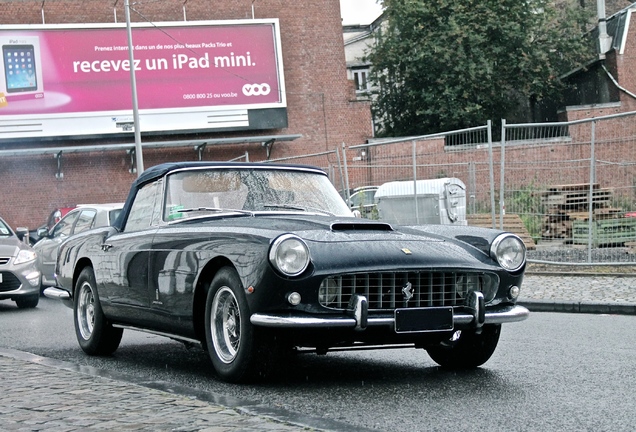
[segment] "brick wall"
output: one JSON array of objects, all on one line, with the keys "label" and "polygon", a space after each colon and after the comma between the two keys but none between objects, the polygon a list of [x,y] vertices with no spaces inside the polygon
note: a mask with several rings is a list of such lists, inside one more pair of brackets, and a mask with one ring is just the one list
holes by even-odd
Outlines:
[{"label": "brick wall", "polygon": [[[289,142],[277,142],[272,149],[272,159],[331,150],[342,143],[362,143],[373,134],[368,102],[356,101],[352,83],[347,80],[340,13],[339,0],[324,0],[312,2],[285,2],[278,0],[189,0],[186,4],[182,1],[163,0],[135,3],[130,21],[183,21],[185,12],[188,21],[246,19],[252,18],[252,4],[255,18],[279,18],[281,28],[281,39],[287,95],[289,127],[281,130],[265,131],[266,134],[302,134],[302,138]],[[135,175],[129,173],[130,157],[123,151],[63,155],[63,179],[56,179],[57,163],[53,156],[3,157],[0,161],[0,183],[2,187],[0,214],[12,227],[21,226],[35,227],[42,224],[52,209],[69,204],[123,200]],[[0,1],[0,24],[42,24],[42,14],[46,24],[69,23],[100,23],[125,22],[124,0],[100,2],[83,0]],[[228,160],[249,152],[251,162],[265,159],[265,151],[257,144],[210,147],[204,153],[204,160]],[[144,166],[148,167],[165,161],[194,160],[198,157],[192,148],[144,151]],[[170,140],[181,138],[219,138],[236,134],[209,133],[186,137],[169,136]],[[105,140],[58,142],[57,146],[109,143]],[[29,147],[23,144],[8,143],[0,141],[0,149]]]}]

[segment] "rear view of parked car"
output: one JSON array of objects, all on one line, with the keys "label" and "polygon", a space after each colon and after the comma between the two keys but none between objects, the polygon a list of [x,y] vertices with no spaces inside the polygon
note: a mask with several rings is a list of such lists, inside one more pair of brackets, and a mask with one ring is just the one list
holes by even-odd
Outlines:
[{"label": "rear view of parked car", "polygon": [[19,308],[33,308],[38,305],[40,294],[40,273],[37,268],[36,253],[31,247],[19,239],[16,234],[5,221],[0,218],[0,300],[14,300]]},{"label": "rear view of parked car", "polygon": [[38,267],[42,274],[42,286],[54,285],[54,275],[58,249],[59,245],[66,239],[72,235],[94,228],[108,226],[116,219],[124,203],[116,203],[114,204],[82,205],[71,211],[62,218],[50,231],[45,228],[39,230],[38,234],[41,239],[34,246],[38,259]]},{"label": "rear view of parked car", "polygon": [[370,219],[377,219],[377,206],[374,198],[375,194],[378,189],[378,186],[364,186],[362,187],[355,188],[350,196],[347,200],[349,207],[353,210],[358,210],[362,217]]}]

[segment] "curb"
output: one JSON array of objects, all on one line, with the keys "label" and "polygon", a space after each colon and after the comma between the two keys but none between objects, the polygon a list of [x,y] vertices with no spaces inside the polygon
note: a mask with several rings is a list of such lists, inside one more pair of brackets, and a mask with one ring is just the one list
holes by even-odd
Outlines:
[{"label": "curb", "polygon": [[550,312],[573,313],[602,314],[636,315],[636,304],[632,303],[602,302],[567,301],[535,300],[517,301],[518,304],[527,308],[532,312]]}]

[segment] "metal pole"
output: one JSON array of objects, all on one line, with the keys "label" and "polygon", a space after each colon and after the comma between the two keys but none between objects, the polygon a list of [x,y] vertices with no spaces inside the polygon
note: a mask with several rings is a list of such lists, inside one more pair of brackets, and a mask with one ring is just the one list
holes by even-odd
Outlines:
[{"label": "metal pole", "polygon": [[487,120],[487,125],[488,144],[489,166],[490,191],[491,201],[491,214],[492,228],[496,228],[495,192],[494,177],[494,165],[493,154],[492,131],[492,127],[491,120]]},{"label": "metal pole", "polygon": [[419,225],[420,221],[419,220],[418,197],[417,190],[417,160],[416,147],[417,143],[414,139],[412,142],[412,152],[413,174],[414,200],[415,212],[416,221],[416,225]]},{"label": "metal pole", "polygon": [[343,142],[341,146],[342,150],[342,160],[344,165],[345,183],[345,192],[346,200],[348,201],[350,197],[350,186],[348,172],[346,149],[345,143]]},{"label": "metal pole", "polygon": [[132,37],[130,18],[130,11],[129,0],[125,0],[125,11],[128,43],[130,67],[130,74],[132,95],[134,130],[135,142],[135,151],[137,175],[139,177],[144,170],[143,158],[141,141],[139,116],[136,83],[135,72]]},{"label": "metal pole", "polygon": [[501,157],[500,168],[500,196],[499,198],[500,224],[499,228],[503,230],[504,225],[505,203],[504,199],[505,175],[505,146],[506,120],[502,118],[501,136],[501,140],[500,153]]},{"label": "metal pole", "polygon": [[591,135],[590,158],[589,190],[588,195],[588,243],[587,247],[588,251],[588,263],[592,263],[592,251],[594,230],[593,229],[594,225],[593,216],[593,192],[595,180],[595,129],[596,121],[591,122]]}]

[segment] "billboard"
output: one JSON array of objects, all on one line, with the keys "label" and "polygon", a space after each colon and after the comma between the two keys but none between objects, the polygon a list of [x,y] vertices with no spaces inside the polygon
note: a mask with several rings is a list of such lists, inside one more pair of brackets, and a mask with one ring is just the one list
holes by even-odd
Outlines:
[{"label": "billboard", "polygon": [[[211,129],[247,129],[270,124],[274,127],[281,127],[281,120],[286,123],[286,104],[278,19],[263,20],[175,22],[131,25],[133,62],[130,61],[127,27],[120,24],[0,26],[0,47],[2,54],[0,65],[0,139],[17,138],[115,134],[133,131],[131,67],[135,75],[141,132],[177,131]],[[260,125],[250,124],[251,119],[259,119]]]}]

